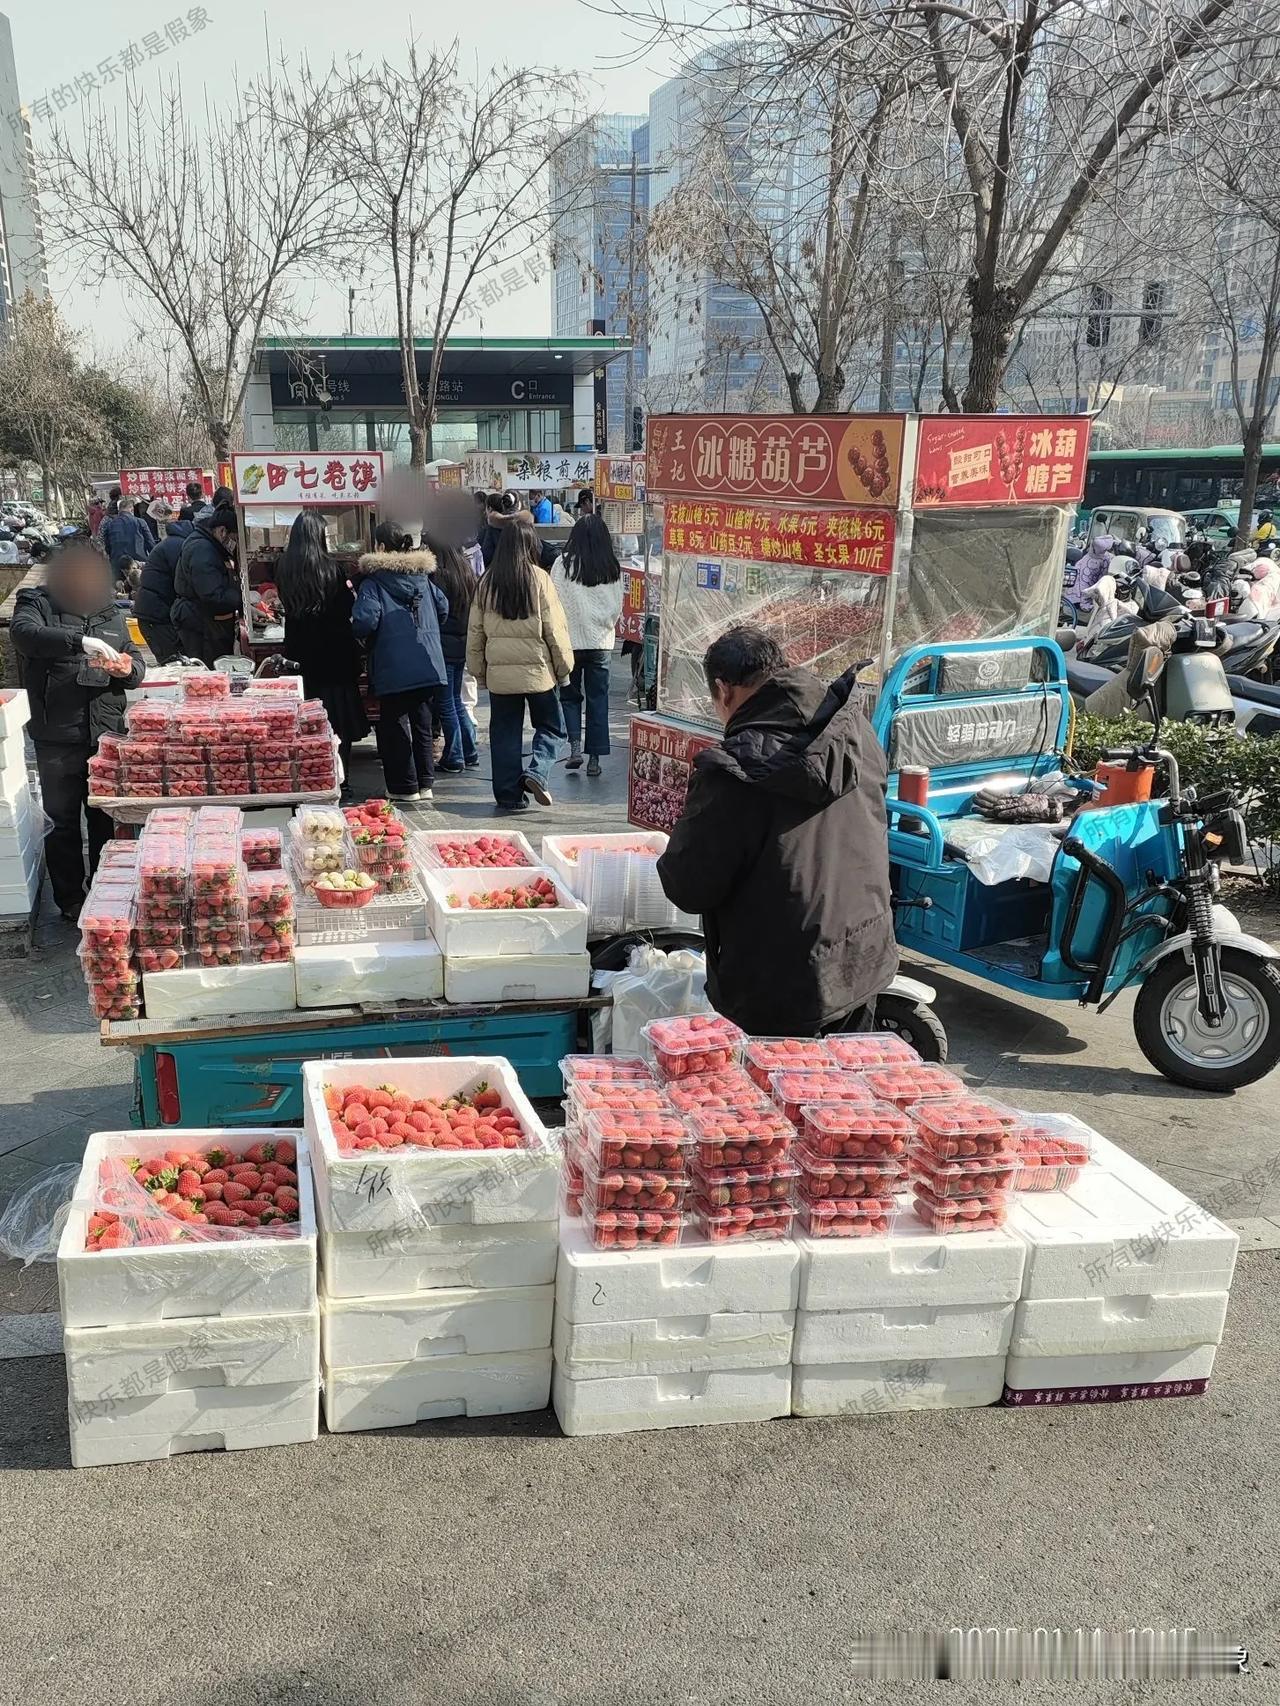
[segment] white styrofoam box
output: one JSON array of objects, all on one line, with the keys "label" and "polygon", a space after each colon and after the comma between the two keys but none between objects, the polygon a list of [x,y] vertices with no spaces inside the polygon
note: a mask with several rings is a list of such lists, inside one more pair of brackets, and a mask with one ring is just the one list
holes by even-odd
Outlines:
[{"label": "white styrofoam box", "polygon": [[994,1356],[799,1364],[793,1367],[792,1412],[799,1417],[856,1416],[925,1409],[984,1407],[996,1403],[1002,1395],[1006,1357]]},{"label": "white styrofoam box", "polygon": [[870,1361],[937,1359],[975,1359],[1002,1356],[1008,1349],[1016,1305],[1012,1303],[981,1304],[949,1303],[872,1308],[865,1310],[798,1312],[792,1360],[798,1364],[829,1364]]},{"label": "white styrofoam box", "polygon": [[[432,932],[446,956],[481,957],[528,954],[563,954],[587,952],[588,913],[560,879],[541,865],[528,870],[423,870]],[[446,903],[450,893],[461,898],[530,881],[536,877],[547,877],[556,887],[559,905],[545,908],[474,911]]]},{"label": "white styrofoam box", "polygon": [[444,960],[443,982],[445,1000],[455,1003],[540,1000],[545,999],[580,999],[590,994],[591,962],[589,954],[584,953],[524,955],[501,957],[449,957]]},{"label": "white styrofoam box", "polygon": [[[367,1232],[406,1225],[419,1229],[457,1225],[549,1221],[557,1214],[559,1154],[522,1090],[512,1064],[502,1057],[441,1056],[383,1062],[366,1060],[306,1062],[303,1067],[304,1127],[309,1137],[326,1230]],[[324,1088],[390,1083],[414,1098],[444,1098],[476,1088],[483,1080],[500,1092],[504,1103],[514,1111],[527,1139],[527,1148],[507,1150],[442,1150],[418,1148],[340,1155],[324,1102]]]},{"label": "white styrofoam box", "polygon": [[1016,1307],[1009,1352],[1015,1356],[1069,1356],[1079,1354],[1171,1350],[1220,1342],[1229,1303],[1228,1292],[1163,1295],[1144,1294],[1073,1299],[1047,1298],[1024,1299]]},{"label": "white styrofoam box", "polygon": [[574,1323],[557,1314],[552,1342],[557,1363],[569,1379],[582,1380],[617,1374],[681,1374],[717,1368],[742,1369],[779,1366],[790,1362],[795,1311],[724,1312],[707,1315],[658,1317],[635,1321]]},{"label": "white styrofoam box", "polygon": [[800,1253],[799,1309],[807,1311],[830,1311],[959,1303],[975,1304],[1013,1302],[1020,1296],[1025,1252],[1022,1242],[1003,1228],[951,1236],[938,1235],[910,1216],[903,1216],[884,1237],[814,1239],[802,1234],[795,1237]]},{"label": "white styrofoam box", "polygon": [[1024,1404],[1051,1402],[1104,1402],[1153,1397],[1188,1396],[1204,1390],[1212,1371],[1217,1345],[1212,1344],[1174,1349],[1063,1356],[1010,1356],[1005,1364],[1005,1403]]},{"label": "white styrofoam box", "polygon": [[1089,1165],[1067,1190],[1016,1195],[1006,1228],[1025,1243],[1027,1254],[1023,1294],[1029,1298],[1127,1297],[1228,1291],[1238,1248],[1238,1236],[1174,1187],[1136,1162],[1120,1167]]},{"label": "white styrofoam box", "polygon": [[[222,1129],[166,1128],[93,1134],[88,1140],[83,1163],[58,1247],[57,1262],[62,1319],[65,1328],[121,1327],[199,1317],[295,1316],[315,1309],[317,1237],[310,1162],[305,1140],[296,1130],[258,1128]],[[298,1233],[291,1236],[269,1237],[265,1235],[89,1252],[84,1248],[89,1215],[94,1209],[100,1161],[117,1157],[157,1158],[167,1150],[204,1146],[216,1141],[238,1153],[255,1143],[285,1137],[296,1141],[299,1202]]]},{"label": "white styrofoam box", "polygon": [[[539,866],[538,856],[529,840],[521,832],[504,828],[494,830],[472,830],[463,828],[440,830],[421,830],[413,832],[409,838],[410,852],[420,869],[431,869],[445,875],[452,869],[479,869],[491,872],[498,882],[522,880],[520,873]],[[525,867],[449,867],[439,863],[434,850],[441,843],[477,840],[481,834],[492,834],[517,846],[528,862]]]},{"label": "white styrofoam box", "polygon": [[186,968],[143,975],[143,998],[147,1018],[177,1022],[207,1017],[279,1012],[297,1008],[293,963],[287,962]]},{"label": "white styrofoam box", "polygon": [[43,883],[43,862],[23,883],[0,888],[0,917],[24,916],[30,913]]},{"label": "white styrofoam box", "polygon": [[63,1341],[69,1394],[74,1401],[91,1402],[108,1397],[147,1397],[191,1387],[276,1385],[318,1380],[320,1361],[320,1315],[317,1307],[301,1314],[150,1322],[137,1326],[66,1328]]},{"label": "white styrofoam box", "polygon": [[19,790],[28,780],[28,770],[25,735],[18,730],[0,736],[0,795],[8,796]]},{"label": "white styrofoam box", "polygon": [[449,1288],[403,1297],[350,1299],[321,1297],[324,1356],[326,1367],[345,1369],[404,1363],[439,1357],[472,1357],[547,1348],[551,1341],[554,1284],[533,1287],[494,1289]]},{"label": "white styrofoam box", "polygon": [[453,1417],[524,1413],[547,1407],[553,1358],[549,1347],[496,1354],[446,1356],[368,1367],[326,1369],[324,1392],[325,1419],[331,1433],[390,1428]]},{"label": "white styrofoam box", "polygon": [[799,1253],[793,1240],[729,1242],[721,1246],[703,1245],[641,1248],[629,1251],[595,1249],[577,1220],[565,1220],[561,1225],[556,1314],[567,1323],[641,1321],[671,1317],[712,1316],[730,1312],[761,1314],[792,1311],[797,1307]]},{"label": "white styrofoam box", "polygon": [[30,718],[29,698],[25,690],[14,688],[0,689],[0,739],[7,740],[16,734],[21,736]]},{"label": "white styrofoam box", "polygon": [[0,890],[27,888],[40,871],[43,852],[43,838],[30,827],[24,838],[0,829]]},{"label": "white styrofoam box", "polygon": [[359,1232],[322,1232],[318,1252],[326,1296],[333,1298],[400,1298],[441,1288],[494,1289],[541,1287],[554,1281],[558,1246],[556,1222],[524,1222],[493,1226],[442,1226],[414,1232],[408,1228]]},{"label": "white styrofoam box", "polygon": [[789,1415],[791,1403],[791,1366],[740,1369],[721,1368],[676,1374],[611,1374],[589,1379],[570,1379],[557,1362],[552,1377],[552,1404],[566,1436],[593,1435],[710,1424],[764,1421]]},{"label": "white styrofoam box", "polygon": [[436,943],[429,939],[414,941],[384,941],[380,939],[344,944],[322,944],[295,948],[294,967],[297,1005],[302,1008],[403,1000],[439,1000],[444,994],[444,960]]},{"label": "white styrofoam box", "polygon": [[0,794],[0,844],[8,853],[37,840],[42,839],[43,823],[37,829],[37,804],[25,769],[22,781],[6,794]]},{"label": "white styrofoam box", "polygon": [[303,1443],[319,1437],[319,1384],[315,1378],[299,1382],[264,1385],[197,1386],[136,1399],[90,1402],[68,1399],[71,1462],[77,1467],[156,1460],[191,1451],[217,1449],[236,1450]]}]

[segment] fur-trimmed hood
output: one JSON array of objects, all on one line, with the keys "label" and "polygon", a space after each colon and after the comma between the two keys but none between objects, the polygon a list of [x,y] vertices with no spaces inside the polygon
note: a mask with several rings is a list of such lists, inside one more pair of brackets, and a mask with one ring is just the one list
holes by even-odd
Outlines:
[{"label": "fur-trimmed hood", "polygon": [[433,573],[437,566],[436,558],[429,549],[423,548],[405,552],[366,553],[359,558],[358,565],[360,571],[365,574],[379,572],[404,575]]}]

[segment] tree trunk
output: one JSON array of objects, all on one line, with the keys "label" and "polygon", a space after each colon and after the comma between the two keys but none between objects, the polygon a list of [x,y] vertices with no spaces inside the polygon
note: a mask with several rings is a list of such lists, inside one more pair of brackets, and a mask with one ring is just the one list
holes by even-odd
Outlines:
[{"label": "tree trunk", "polygon": [[1018,305],[1015,293],[1011,289],[989,286],[975,276],[966,287],[970,305],[970,352],[965,389],[960,403],[964,413],[990,413],[996,410],[1000,388],[1013,339]]},{"label": "tree trunk", "polygon": [[224,421],[210,420],[207,424],[210,441],[213,449],[215,464],[229,460],[230,456],[230,424]]},{"label": "tree trunk", "polygon": [[832,372],[819,371],[816,376],[817,380],[817,392],[811,413],[817,414],[838,413],[845,386],[845,374],[842,367],[838,367]]},{"label": "tree trunk", "polygon": [[1239,549],[1249,545],[1253,531],[1253,513],[1259,477],[1263,446],[1265,441],[1264,420],[1255,409],[1253,418],[1242,435],[1243,462],[1239,501],[1239,517],[1235,545]]},{"label": "tree trunk", "polygon": [[419,426],[411,420],[409,424],[409,429],[411,449],[410,466],[416,469],[424,468],[428,459],[428,446],[429,430]]}]

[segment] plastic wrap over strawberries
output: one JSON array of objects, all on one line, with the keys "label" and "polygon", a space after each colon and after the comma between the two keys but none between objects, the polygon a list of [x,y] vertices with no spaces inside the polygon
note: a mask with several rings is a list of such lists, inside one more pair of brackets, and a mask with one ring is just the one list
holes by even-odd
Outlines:
[{"label": "plastic wrap over strawberries", "polygon": [[172,1150],[149,1161],[113,1155],[101,1159],[87,1226],[85,1249],[99,1251],[243,1239],[289,1238],[299,1236],[300,1205],[295,1146],[289,1141],[255,1143],[240,1155],[215,1143],[204,1149]]}]

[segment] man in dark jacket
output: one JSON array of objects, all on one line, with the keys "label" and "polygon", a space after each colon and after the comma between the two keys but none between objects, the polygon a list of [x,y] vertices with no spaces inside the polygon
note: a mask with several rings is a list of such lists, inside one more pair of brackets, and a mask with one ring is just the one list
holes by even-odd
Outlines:
[{"label": "man in dark jacket", "polygon": [[240,580],[235,567],[234,544],[237,532],[235,510],[228,506],[218,506],[206,520],[197,519],[190,535],[184,540],[175,569],[172,620],[184,655],[204,661],[209,666],[233,650],[236,636],[235,621],[242,608]]},{"label": "man in dark jacket", "polygon": [[112,486],[107,511],[100,524],[99,541],[114,574],[121,577],[130,562],[143,563],[156,542],[146,523],[138,518],[123,501],[119,486]]},{"label": "man in dark jacket", "polygon": [[[139,686],[146,671],[140,654],[129,638],[124,617],[113,602],[110,571],[103,557],[87,543],[75,543],[50,558],[45,585],[19,590],[9,634],[22,665],[22,679],[30,700],[30,730],[35,748],[45,812],[54,824],[44,844],[54,898],[64,917],[75,921],[84,897],[86,876],[81,823],[82,811],[87,816],[90,878],[114,826],[105,812],[87,809],[89,760],[103,734],[124,730],[125,689]],[[84,645],[86,640],[104,642],[119,658]]]},{"label": "man in dark jacket", "polygon": [[142,570],[140,584],[133,598],[132,609],[156,662],[162,665],[174,662],[183,651],[172,620],[172,608],[175,597],[175,572],[184,542],[193,533],[193,523],[175,519],[166,523],[166,535],[148,556]]},{"label": "man in dark jacket", "polygon": [[809,1035],[871,1025],[876,995],[886,987],[898,966],[890,905],[884,753],[873,733],[851,669],[828,688],[807,669],[789,669],[777,644],[759,629],[738,626],[720,637],[705,654],[704,672],[725,732],[723,742],[697,755],[684,811],[657,866],[664,891],[675,906],[703,916],[710,1000],[715,1008],[753,1034]]}]

